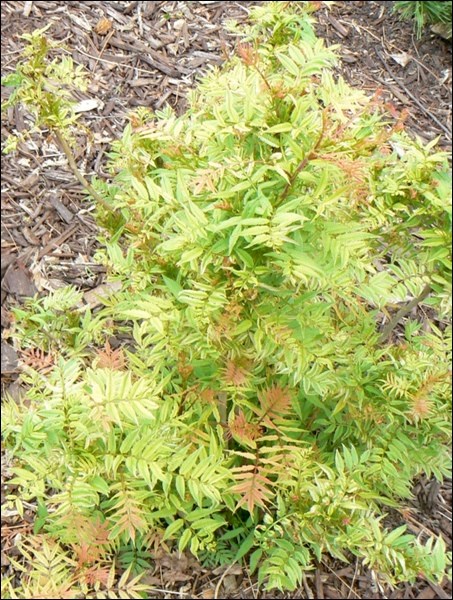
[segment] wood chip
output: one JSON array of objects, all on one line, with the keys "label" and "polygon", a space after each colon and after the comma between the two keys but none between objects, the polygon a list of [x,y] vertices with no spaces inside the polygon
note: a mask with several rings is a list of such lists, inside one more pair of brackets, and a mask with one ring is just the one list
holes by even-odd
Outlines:
[{"label": "wood chip", "polygon": [[344,599],[344,595],[343,595],[339,592],[333,588],[329,586],[328,586],[324,588],[324,590],[325,598],[329,598],[335,600],[342,600]]},{"label": "wood chip", "polygon": [[121,282],[108,282],[100,285],[84,294],[83,299],[90,308],[94,308],[99,306],[102,304],[102,300],[110,296],[121,289],[122,285]]},{"label": "wood chip", "polygon": [[13,263],[15,259],[15,255],[12,253],[3,253],[2,251],[1,256],[1,277],[3,278],[4,275],[9,265]]},{"label": "wood chip", "polygon": [[417,600],[430,600],[436,598],[436,593],[432,588],[428,586],[428,587],[424,588],[416,597]]},{"label": "wood chip", "polygon": [[412,58],[410,54],[406,52],[402,52],[402,53],[395,54],[391,54],[390,57],[397,63],[404,68],[412,59]]},{"label": "wood chip", "polygon": [[33,6],[33,2],[29,0],[28,0],[24,2],[24,4],[23,13],[22,13],[25,18],[28,18],[31,12]]},{"label": "wood chip", "polygon": [[346,27],[331,15],[329,13],[328,18],[328,19],[331,24],[334,28],[340,35],[340,36],[344,38],[348,36],[349,34],[349,29]]},{"label": "wood chip", "polygon": [[49,202],[63,220],[64,221],[69,224],[74,219],[74,214],[65,206],[58,199],[55,194],[51,194],[49,198]]},{"label": "wood chip", "polygon": [[433,591],[436,593],[437,597],[443,600],[446,600],[452,596],[448,594],[438,585],[434,584],[430,582],[429,584]]},{"label": "wood chip", "polygon": [[29,297],[33,296],[38,292],[33,282],[31,273],[30,272],[21,261],[14,261],[7,269],[1,284],[2,289],[15,296],[24,297]]},{"label": "wood chip", "polygon": [[81,101],[74,105],[74,109],[75,113],[87,112],[98,109],[98,108],[103,109],[103,103],[100,99],[96,98],[89,98]]},{"label": "wood chip", "polygon": [[13,347],[5,341],[1,341],[1,374],[13,373],[17,371],[18,365],[18,357],[17,353]]},{"label": "wood chip", "polygon": [[316,570],[315,577],[315,582],[317,598],[320,600],[324,600],[325,596],[324,597],[324,592],[322,578],[321,572],[319,568]]}]

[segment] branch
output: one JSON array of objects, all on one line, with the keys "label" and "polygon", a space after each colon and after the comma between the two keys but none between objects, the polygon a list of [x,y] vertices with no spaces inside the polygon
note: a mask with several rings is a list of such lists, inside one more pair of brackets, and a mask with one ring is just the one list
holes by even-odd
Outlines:
[{"label": "branch", "polygon": [[73,153],[68,143],[60,131],[56,130],[52,130],[59,143],[68,161],[70,167],[75,177],[87,192],[99,203],[110,212],[116,212],[114,208],[97,192],[86,178],[81,173],[75,161]]},{"label": "branch", "polygon": [[381,334],[380,339],[380,343],[384,343],[389,339],[390,335],[402,318],[406,315],[429,295],[432,290],[431,283],[427,283],[420,294],[405,305],[399,310],[384,328]]},{"label": "branch", "polygon": [[307,165],[309,161],[316,157],[316,153],[324,137],[326,125],[326,115],[324,110],[322,116],[322,127],[321,132],[317,141],[312,149],[302,160],[299,164],[294,172],[291,176],[285,187],[279,200],[277,201],[276,206],[280,205],[284,201],[288,195],[299,173],[303,171]]}]

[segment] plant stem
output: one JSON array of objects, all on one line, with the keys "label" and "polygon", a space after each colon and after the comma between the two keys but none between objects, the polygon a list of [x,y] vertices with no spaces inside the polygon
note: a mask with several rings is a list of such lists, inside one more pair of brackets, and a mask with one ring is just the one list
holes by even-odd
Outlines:
[{"label": "plant stem", "polygon": [[309,162],[311,160],[316,157],[317,152],[323,139],[325,134],[326,124],[326,114],[323,110],[322,117],[322,127],[321,132],[313,148],[301,161],[287,183],[279,199],[276,203],[276,207],[284,201],[288,195],[297,177],[305,168]]},{"label": "plant stem", "polygon": [[78,181],[91,196],[106,209],[111,212],[115,212],[115,209],[97,192],[86,178],[81,173],[75,161],[73,153],[67,141],[59,130],[53,130],[54,134],[67,158],[70,167]]},{"label": "plant stem", "polygon": [[399,310],[384,328],[381,334],[380,338],[380,342],[383,343],[387,341],[390,335],[397,325],[401,319],[420,303],[429,295],[432,290],[431,283],[427,283],[420,294],[405,305]]},{"label": "plant stem", "polygon": [[263,81],[271,95],[273,94],[273,90],[265,76],[256,64],[255,63],[254,67],[257,72]]},{"label": "plant stem", "polygon": [[224,433],[224,438],[225,448],[228,448],[228,442],[229,442],[227,434],[228,417],[227,414],[227,392],[219,392],[217,398],[217,404],[220,416],[221,423],[225,426]]}]

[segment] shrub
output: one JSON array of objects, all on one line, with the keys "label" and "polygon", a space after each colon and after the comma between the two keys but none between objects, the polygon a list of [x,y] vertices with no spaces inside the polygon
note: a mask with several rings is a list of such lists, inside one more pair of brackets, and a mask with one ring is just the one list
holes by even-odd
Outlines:
[{"label": "shrub", "polygon": [[400,14],[401,18],[408,20],[414,20],[414,24],[418,38],[420,38],[426,26],[432,24],[446,24],[448,27],[448,36],[451,40],[452,10],[452,1],[398,1],[394,3],[393,10]]},{"label": "shrub", "polygon": [[[113,555],[127,567],[120,584],[148,564],[144,558],[158,546],[190,552],[210,566],[244,560],[267,588],[296,589],[303,575],[325,552],[346,562],[354,554],[387,581],[413,580],[421,572],[433,582],[442,578],[450,561],[441,538],[423,542],[400,527],[389,531],[384,520],[385,511],[410,497],[412,479],[423,472],[440,480],[450,473],[450,355],[451,209],[448,155],[410,139],[403,131],[404,114],[394,122],[380,102],[334,78],[335,53],[314,36],[310,3],[272,3],[253,11],[254,24],[226,66],[209,74],[190,95],[190,109],[179,118],[168,108],[153,115],[138,110],[110,153],[113,183],[93,181],[94,189],[115,212],[99,207],[103,248],[98,257],[121,288],[93,311],[82,304],[82,294],[70,287],[16,309],[15,336],[28,354],[39,351],[40,361],[24,361],[23,379],[28,388],[24,402],[4,401],[3,436],[15,460],[10,501],[21,512],[25,502],[37,502],[36,536],[23,540],[23,553],[35,563],[13,596],[53,592],[69,580],[71,593],[103,594],[114,579]],[[56,574],[43,580],[39,570],[43,564]],[[144,593],[135,578],[129,594]]]}]

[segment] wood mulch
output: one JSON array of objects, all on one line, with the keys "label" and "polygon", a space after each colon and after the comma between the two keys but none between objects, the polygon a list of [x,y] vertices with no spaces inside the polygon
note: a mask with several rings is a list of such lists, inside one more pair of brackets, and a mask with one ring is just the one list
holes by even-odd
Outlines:
[{"label": "wood mulch", "polygon": [[[225,27],[227,20],[246,21],[250,7],[262,2],[96,1],[5,1],[1,3],[2,27],[2,75],[14,70],[22,45],[19,35],[50,24],[47,35],[64,43],[76,63],[86,66],[91,82],[87,93],[78,98],[89,101],[81,105],[86,132],[78,141],[77,160],[86,174],[107,177],[104,165],[110,142],[119,137],[131,111],[142,105],[157,110],[169,103],[180,114],[186,107],[185,94],[211,65],[219,65],[234,51],[235,37]],[[104,283],[104,269],[92,260],[97,247],[97,227],[92,217],[93,208],[72,176],[59,149],[49,139],[32,137],[12,155],[2,156],[1,235],[1,268],[2,384],[13,396],[17,394],[18,356],[10,338],[10,308],[37,292],[42,294],[71,283],[87,293]],[[355,2],[321,3],[316,31],[331,44],[342,44],[338,51],[343,61],[338,70],[348,82],[373,94],[378,90],[398,109],[409,109],[408,129],[427,142],[439,136],[439,147],[451,150],[451,47],[446,41],[428,31],[417,41],[411,25],[390,14],[391,2]],[[451,581],[437,587],[419,578],[415,585],[403,584],[394,589],[383,589],[375,574],[354,563],[345,566],[327,558],[314,572],[308,573],[300,590],[292,594],[261,593],[240,567],[210,571],[188,558],[163,557],[155,562],[155,572],[150,575],[158,598],[451,598]],[[406,522],[410,530],[423,536],[430,532],[443,536],[451,549],[451,480],[440,486],[421,478],[414,489],[413,510],[388,515],[393,525]],[[1,568],[3,577],[11,568],[7,554],[14,555],[14,536],[30,527],[26,517],[22,522],[17,515],[2,512],[2,538]],[[2,139],[27,127],[27,116],[15,107],[2,118]],[[6,491],[7,463],[2,468],[2,504]],[[2,87],[2,101],[10,92]]]},{"label": "wood mulch", "polygon": [[416,39],[410,22],[402,21],[390,11],[394,2],[376,1],[335,2],[333,9],[320,11],[317,33],[331,44],[340,44],[339,54],[342,60],[341,73],[350,84],[366,91],[371,95],[380,89],[384,99],[388,100],[399,110],[406,109],[409,113],[407,129],[427,143],[440,135],[439,146],[451,152],[452,138],[452,84],[451,43],[427,31],[420,40]]}]

